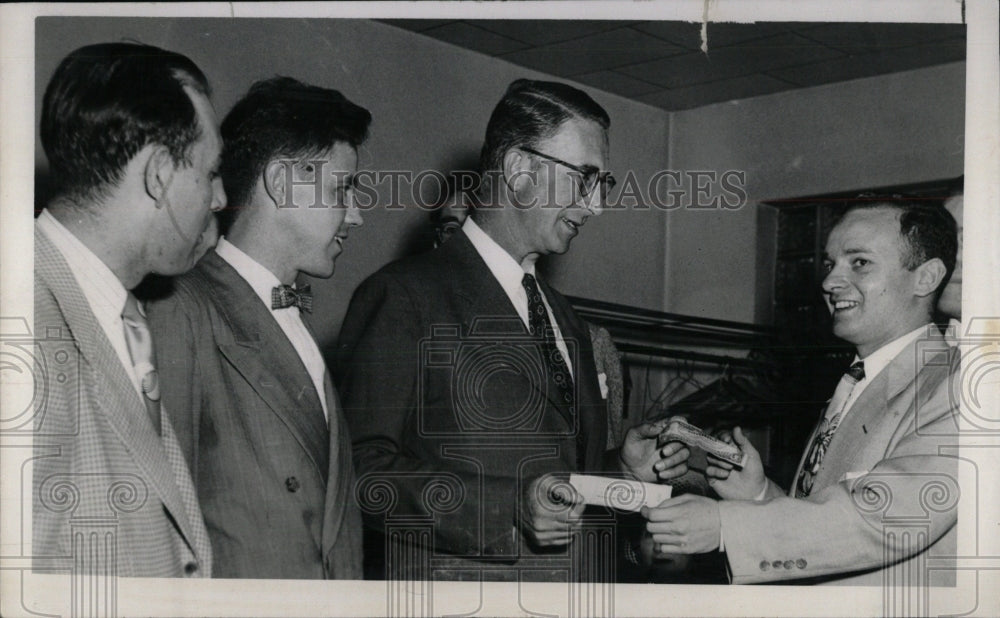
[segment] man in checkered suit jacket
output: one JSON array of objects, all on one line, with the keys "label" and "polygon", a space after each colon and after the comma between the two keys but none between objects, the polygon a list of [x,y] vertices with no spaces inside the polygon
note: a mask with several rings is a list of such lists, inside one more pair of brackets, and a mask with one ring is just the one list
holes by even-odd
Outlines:
[{"label": "man in checkered suit jacket", "polygon": [[225,197],[217,172],[221,141],[205,77],[191,59],[146,45],[116,44],[89,45],[66,56],[51,78],[43,102],[41,136],[57,191],[35,223],[35,329],[38,377],[45,388],[36,405],[33,482],[33,549],[35,568],[71,568],[77,576],[211,576],[211,548],[190,475],[169,420],[170,411],[160,405],[154,353],[142,309],[131,292],[148,273],[177,274],[188,270],[203,251],[212,211],[224,207]]}]

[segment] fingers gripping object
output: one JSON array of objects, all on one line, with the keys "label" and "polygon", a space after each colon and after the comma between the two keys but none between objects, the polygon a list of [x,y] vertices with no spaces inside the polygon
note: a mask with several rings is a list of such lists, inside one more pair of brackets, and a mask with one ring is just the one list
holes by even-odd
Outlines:
[{"label": "fingers gripping object", "polygon": [[740,468],[744,467],[747,461],[747,454],[737,446],[712,437],[693,425],[680,420],[673,420],[660,435],[659,440],[661,444],[673,441],[678,441],[692,447],[699,448],[721,460],[728,462]]}]

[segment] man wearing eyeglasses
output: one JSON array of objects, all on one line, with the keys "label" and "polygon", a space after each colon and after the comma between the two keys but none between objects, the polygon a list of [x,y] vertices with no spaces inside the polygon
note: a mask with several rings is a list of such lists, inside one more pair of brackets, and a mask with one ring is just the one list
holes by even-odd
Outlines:
[{"label": "man wearing eyeglasses", "polygon": [[[645,425],[630,431],[621,448],[606,452],[607,420],[587,328],[564,297],[537,276],[534,264],[540,256],[564,253],[591,217],[599,215],[612,177],[607,173],[609,117],[603,108],[583,92],[564,84],[521,80],[512,83],[490,118],[481,155],[482,182],[478,203],[460,231],[437,250],[387,266],[364,282],[354,294],[338,340],[337,378],[352,436],[359,483],[357,494],[370,531],[366,553],[368,576],[407,579],[531,580],[560,581],[606,579],[612,574],[580,571],[587,566],[572,558],[584,507],[581,496],[566,481],[569,473],[613,471],[648,481],[684,474],[686,450],[677,445],[656,449],[657,426]],[[613,564],[613,557],[592,555],[588,566]]]}]

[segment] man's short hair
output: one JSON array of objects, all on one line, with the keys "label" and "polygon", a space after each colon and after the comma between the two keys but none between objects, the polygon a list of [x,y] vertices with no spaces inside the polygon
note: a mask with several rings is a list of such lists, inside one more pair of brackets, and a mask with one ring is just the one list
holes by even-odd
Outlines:
[{"label": "man's short hair", "polygon": [[277,158],[297,159],[323,155],[343,141],[356,149],[367,137],[371,116],[367,110],[351,102],[338,91],[306,84],[289,77],[280,76],[254,83],[248,92],[228,113],[221,126],[224,143],[221,173],[230,208],[236,212],[247,205],[258,181],[268,163]]},{"label": "man's short hair", "polygon": [[939,258],[946,266],[946,274],[936,290],[935,300],[945,287],[955,268],[957,256],[957,225],[952,215],[937,200],[922,200],[896,195],[884,195],[867,193],[859,196],[851,201],[843,216],[856,210],[888,209],[896,210],[899,214],[900,234],[903,240],[903,266],[909,270],[915,269],[930,259]]},{"label": "man's short hair", "polygon": [[594,121],[607,131],[610,125],[610,119],[606,111],[585,92],[564,83],[519,79],[510,84],[504,96],[493,111],[487,126],[484,143],[480,157],[480,171],[486,177],[491,170],[501,170],[505,154],[511,148],[521,146],[532,146],[555,133],[563,122],[574,117]]},{"label": "man's short hair", "polygon": [[69,54],[58,66],[44,93],[39,135],[48,159],[56,193],[74,201],[98,199],[104,191],[120,182],[128,162],[147,144],[160,144],[167,147],[176,165],[190,165],[190,148],[201,135],[197,112],[185,86],[208,97],[209,89],[207,79],[195,63],[183,55],[148,45],[132,43],[105,43],[82,47]]}]

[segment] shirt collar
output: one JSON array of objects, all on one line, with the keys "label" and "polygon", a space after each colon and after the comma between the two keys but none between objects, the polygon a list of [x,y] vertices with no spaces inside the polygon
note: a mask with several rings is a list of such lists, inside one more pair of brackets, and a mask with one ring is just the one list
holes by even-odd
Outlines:
[{"label": "shirt collar", "polygon": [[526,272],[534,275],[534,263],[526,263],[524,268],[514,260],[512,256],[478,226],[470,216],[465,222],[462,229],[476,250],[505,290],[521,290],[523,277]]},{"label": "shirt collar", "polygon": [[278,278],[270,271],[230,242],[224,237],[220,237],[215,250],[218,255],[233,267],[236,271],[251,287],[268,309],[272,309],[272,290],[281,284]]},{"label": "shirt collar", "polygon": [[896,339],[884,345],[862,360],[856,355],[853,362],[863,361],[866,381],[871,381],[897,356],[911,343],[921,335],[927,332],[928,323],[923,325]]},{"label": "shirt collar", "polygon": [[39,228],[63,254],[71,271],[96,313],[106,313],[119,319],[128,293],[118,278],[104,262],[45,208],[35,222]]}]

